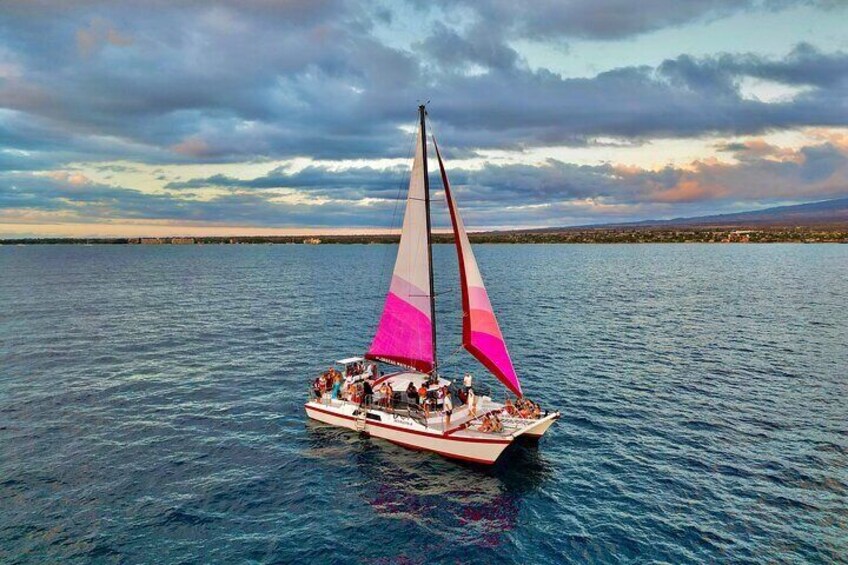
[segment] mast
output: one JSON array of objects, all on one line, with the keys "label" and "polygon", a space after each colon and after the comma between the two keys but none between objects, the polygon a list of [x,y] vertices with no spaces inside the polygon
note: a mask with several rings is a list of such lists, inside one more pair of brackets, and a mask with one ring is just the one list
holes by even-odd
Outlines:
[{"label": "mast", "polygon": [[433,268],[432,237],[430,202],[429,177],[427,165],[427,144],[425,119],[426,115],[426,105],[419,105],[420,127],[420,131],[423,155],[424,193],[425,197],[426,223],[426,234],[428,250],[430,293],[430,305],[433,353],[433,364],[432,375],[437,375],[437,369],[438,365],[437,358],[436,324],[434,274]]}]

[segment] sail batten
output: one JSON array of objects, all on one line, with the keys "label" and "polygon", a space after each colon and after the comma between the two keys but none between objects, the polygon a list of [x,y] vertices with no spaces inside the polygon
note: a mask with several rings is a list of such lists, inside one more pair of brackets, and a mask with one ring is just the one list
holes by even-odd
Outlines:
[{"label": "sail batten", "polygon": [[425,183],[426,168],[422,131],[419,132],[400,241],[391,283],[377,331],[367,354],[367,358],[394,364],[424,372],[432,372],[435,358],[434,349],[432,310],[432,288],[429,268],[430,258],[427,207],[427,187]]},{"label": "sail batten", "polygon": [[521,386],[508,351],[486,290],[461,217],[452,194],[444,165],[434,137],[433,142],[441,173],[444,189],[453,229],[459,264],[463,311],[463,346],[511,391],[518,396],[522,396]]}]

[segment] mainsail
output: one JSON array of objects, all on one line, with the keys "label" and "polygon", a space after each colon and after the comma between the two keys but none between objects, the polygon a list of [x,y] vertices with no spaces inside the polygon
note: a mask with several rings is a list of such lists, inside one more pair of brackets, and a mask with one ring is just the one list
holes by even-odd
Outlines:
[{"label": "mainsail", "polygon": [[426,149],[423,142],[423,132],[419,131],[417,146],[411,175],[404,219],[398,253],[389,290],[377,331],[366,357],[425,372],[433,371],[434,361],[433,325],[431,305],[432,288],[429,269],[430,261],[426,180]]},{"label": "mainsail", "polygon": [[463,308],[463,346],[516,395],[522,396],[521,386],[515,371],[486,290],[458,209],[452,196],[448,179],[435,138],[433,138],[454,233],[459,265]]}]

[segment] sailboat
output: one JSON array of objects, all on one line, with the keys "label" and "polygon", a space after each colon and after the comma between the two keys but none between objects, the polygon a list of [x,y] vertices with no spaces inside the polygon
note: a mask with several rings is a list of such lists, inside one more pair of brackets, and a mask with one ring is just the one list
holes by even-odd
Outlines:
[{"label": "sailboat", "polygon": [[[452,191],[436,139],[432,137],[452,226],[458,259],[463,312],[462,345],[516,398],[498,402],[467,375],[461,385],[441,376],[438,366],[429,182],[427,162],[427,114],[425,106],[420,105],[416,146],[398,252],[388,293],[373,341],[365,355],[340,359],[328,372],[315,379],[305,409],[309,418],[335,426],[350,429],[412,449],[432,452],[450,458],[484,464],[494,464],[507,447],[519,438],[540,439],[560,415],[557,411],[544,411],[536,404],[526,400],[486,290]],[[396,370],[383,375],[376,362],[392,365]]]}]

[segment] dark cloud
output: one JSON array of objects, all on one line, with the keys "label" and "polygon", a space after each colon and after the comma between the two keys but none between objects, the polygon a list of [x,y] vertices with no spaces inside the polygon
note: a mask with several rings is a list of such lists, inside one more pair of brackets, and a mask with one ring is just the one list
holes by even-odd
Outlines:
[{"label": "dark cloud", "polygon": [[22,216],[39,218],[38,213],[51,213],[50,219],[92,222],[131,220],[163,220],[249,226],[368,226],[379,225],[382,218],[391,213],[393,204],[385,202],[370,206],[355,206],[341,202],[319,203],[289,203],[277,201],[269,194],[239,191],[204,200],[177,197],[170,194],[152,194],[128,188],[95,183],[79,175],[55,174],[49,176],[11,173],[0,173],[0,219],[14,219]]},{"label": "dark cloud", "polygon": [[[458,7],[475,15],[478,20],[487,24],[493,34],[501,33],[514,37],[538,39],[550,38],[567,40],[577,38],[600,40],[617,40],[665,28],[701,21],[709,21],[746,11],[776,11],[799,5],[789,0],[644,0],[636,2],[629,0],[574,0],[566,2],[555,0],[538,0],[530,4],[508,0],[481,2],[470,0],[442,0],[441,5],[454,10]],[[808,0],[803,4],[835,10],[843,6],[836,0]]]},{"label": "dark cloud", "polygon": [[[546,41],[563,47],[571,38],[619,39],[662,28],[722,17],[744,10],[783,10],[791,3],[779,1],[679,0],[539,2],[529,5],[506,1],[411,4],[435,22],[407,48],[387,39],[406,31],[409,5],[362,4],[343,0],[227,3],[151,1],[147,3],[5,1],[0,26],[0,183],[3,209],[63,210],[93,218],[158,218],[279,224],[380,225],[383,208],[403,185],[406,170],[338,167],[281,168],[247,182],[226,175],[186,180],[171,175],[166,195],[29,173],[69,171],[75,163],[104,163],[100,172],[127,173],[116,160],[158,164],[263,161],[303,156],[318,159],[408,157],[417,101],[430,97],[432,124],[447,152],[456,159],[483,150],[597,144],[609,136],[636,145],[657,137],[753,134],[786,128],[848,125],[848,54],[801,44],[781,58],[729,53],[697,58],[682,54],[654,66],[623,67],[589,77],[567,78],[545,69],[531,69],[516,49],[515,40]],[[722,148],[740,161],[732,166],[699,163],[694,170],[670,168],[661,171],[623,170],[612,165],[578,166],[556,161],[453,171],[454,181],[475,222],[488,224],[523,220],[524,206],[533,205],[542,221],[554,221],[556,211],[582,210],[587,199],[621,207],[607,213],[633,214],[650,206],[679,206],[835,194],[844,191],[845,151],[839,144],[824,144],[789,153],[770,146],[728,143]],[[748,98],[740,85],[749,77],[800,89],[796,96],[770,103]],[[291,189],[330,202],[323,204],[280,204],[269,189]],[[231,189],[227,195],[209,200],[194,199],[186,191],[209,186]],[[837,2],[811,2],[821,8],[838,9]],[[377,199],[372,206],[361,205],[364,198]]]},{"label": "dark cloud", "polygon": [[[432,115],[453,151],[587,143],[599,135],[639,139],[654,136],[690,136],[716,132],[747,133],[803,125],[845,125],[848,54],[825,53],[803,44],[782,60],[731,54],[697,59],[683,55],[654,67],[626,67],[586,78],[565,78],[544,69],[530,70],[507,41],[505,26],[523,29],[523,38],[544,26],[601,30],[594,17],[609,12],[611,30],[618,18],[637,26],[642,20],[658,26],[733,9],[729,2],[649,2],[645,5],[623,2],[601,12],[588,2],[538,4],[532,11],[507,2],[467,8],[479,19],[462,29],[440,24],[410,51],[384,44],[372,33],[375,23],[388,21],[385,14],[343,2],[216,4],[194,2],[141,7],[101,2],[13,4],[0,23],[0,54],[15,71],[0,82],[0,129],[11,132],[0,139],[5,148],[49,150],[88,155],[88,160],[123,158],[151,162],[219,162],[299,156],[326,158],[405,156],[407,138],[398,128],[414,122],[416,100],[432,98]],[[737,85],[742,77],[762,78],[786,84],[808,86],[811,90],[791,101],[774,105],[743,98]]]},{"label": "dark cloud", "polygon": [[478,65],[484,68],[507,69],[515,67],[520,58],[517,52],[507,44],[485,24],[477,24],[463,34],[442,24],[436,24],[432,34],[417,46],[442,67],[449,69],[469,70],[471,65]]}]

